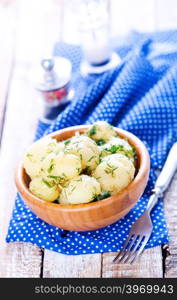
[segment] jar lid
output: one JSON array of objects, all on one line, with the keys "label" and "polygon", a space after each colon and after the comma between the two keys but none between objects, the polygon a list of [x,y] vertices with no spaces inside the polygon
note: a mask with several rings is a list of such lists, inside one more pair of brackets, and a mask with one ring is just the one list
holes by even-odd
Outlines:
[{"label": "jar lid", "polygon": [[63,57],[57,57],[53,58],[46,58],[41,60],[40,64],[31,71],[31,78],[34,84],[35,88],[41,91],[51,91],[56,90],[66,85],[67,85],[70,80],[71,76],[71,71],[72,67],[71,62],[67,59]]}]

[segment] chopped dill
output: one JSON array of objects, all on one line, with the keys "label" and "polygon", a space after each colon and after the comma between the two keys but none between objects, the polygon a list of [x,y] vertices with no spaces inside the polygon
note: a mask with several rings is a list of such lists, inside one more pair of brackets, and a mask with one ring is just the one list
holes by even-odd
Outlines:
[{"label": "chopped dill", "polygon": [[110,154],[114,154],[120,151],[124,151],[125,150],[123,146],[121,145],[113,145],[109,148],[105,148],[104,150],[110,152],[112,153]]},{"label": "chopped dill", "polygon": [[64,145],[66,146],[67,145],[71,142],[71,139],[68,139],[64,141]]},{"label": "chopped dill", "polygon": [[53,182],[49,182],[43,178],[42,177],[42,182],[47,186],[50,188],[51,188],[55,185],[54,184]]},{"label": "chopped dill", "polygon": [[93,156],[89,158],[91,159],[88,160],[89,163],[95,156]]},{"label": "chopped dill", "polygon": [[78,168],[76,169],[78,173],[79,175],[81,171],[81,168]]},{"label": "chopped dill", "polygon": [[115,167],[111,165],[108,163],[107,164],[108,167],[104,170],[106,174],[111,174],[113,178],[114,174],[114,171],[119,167]]},{"label": "chopped dill", "polygon": [[47,170],[48,173],[51,173],[53,170],[55,166],[54,162],[52,161],[54,160],[51,160],[51,164],[49,168]]},{"label": "chopped dill", "polygon": [[26,155],[29,159],[30,161],[32,159],[33,155],[34,154],[28,153]]},{"label": "chopped dill", "polygon": [[76,186],[73,186],[73,188],[71,190],[72,193],[76,188]]},{"label": "chopped dill", "polygon": [[62,173],[62,175],[61,176],[49,175],[46,177],[59,181],[61,183],[62,183],[67,180],[67,178],[66,174]]},{"label": "chopped dill", "polygon": [[101,146],[105,144],[106,143],[105,140],[101,139],[99,140],[97,140],[96,143],[98,146]]},{"label": "chopped dill", "polygon": [[74,180],[77,182],[82,182],[82,177],[78,178],[80,179]]},{"label": "chopped dill", "polygon": [[62,177],[59,176],[49,175],[46,177],[53,179],[60,179]]},{"label": "chopped dill", "polygon": [[107,148],[106,148],[102,151],[106,151],[111,153],[112,154],[118,153],[119,152],[123,154],[129,158],[131,158],[135,156],[135,151],[132,149],[126,150],[124,146],[122,145],[112,145],[111,147]]},{"label": "chopped dill", "polygon": [[111,192],[109,191],[103,191],[102,193],[96,196],[94,200],[97,201],[102,200],[111,196]]},{"label": "chopped dill", "polygon": [[88,132],[88,136],[90,136],[90,137],[94,135],[95,135],[97,130],[95,125],[94,124]]}]

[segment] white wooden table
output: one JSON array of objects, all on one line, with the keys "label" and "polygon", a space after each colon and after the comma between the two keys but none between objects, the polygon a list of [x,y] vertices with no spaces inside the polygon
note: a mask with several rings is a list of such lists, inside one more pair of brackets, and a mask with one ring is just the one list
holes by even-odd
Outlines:
[{"label": "white wooden table", "polygon": [[[133,266],[112,264],[112,260],[116,253],[109,253],[89,255],[67,256],[46,250],[43,251],[38,247],[29,243],[5,243],[5,238],[14,202],[16,191],[14,183],[14,171],[18,161],[25,150],[32,141],[38,118],[41,112],[40,104],[37,100],[37,96],[28,79],[28,72],[31,65],[52,48],[54,41],[61,40],[77,43],[78,37],[72,15],[68,10],[68,0],[0,0],[0,139],[1,143],[0,154],[0,277],[121,277],[152,277],[156,278],[167,277],[177,277],[177,174],[164,198],[165,212],[170,235],[170,245],[165,245],[146,250],[137,263]],[[177,28],[177,0],[151,0],[147,1],[137,0],[110,0],[111,26],[113,36],[124,34],[131,29],[143,31],[148,31]]]}]

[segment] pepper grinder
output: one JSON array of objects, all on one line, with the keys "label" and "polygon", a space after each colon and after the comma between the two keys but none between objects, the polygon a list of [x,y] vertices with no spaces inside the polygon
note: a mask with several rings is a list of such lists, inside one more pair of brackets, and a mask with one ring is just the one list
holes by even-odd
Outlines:
[{"label": "pepper grinder", "polygon": [[71,94],[74,92],[70,90],[71,70],[72,68],[71,63],[68,59],[61,57],[55,58],[46,58],[42,59],[39,66],[32,71],[32,76],[35,88],[39,93],[43,103],[44,107],[43,115],[41,119],[47,123],[52,122],[65,107],[70,103],[71,99]]}]

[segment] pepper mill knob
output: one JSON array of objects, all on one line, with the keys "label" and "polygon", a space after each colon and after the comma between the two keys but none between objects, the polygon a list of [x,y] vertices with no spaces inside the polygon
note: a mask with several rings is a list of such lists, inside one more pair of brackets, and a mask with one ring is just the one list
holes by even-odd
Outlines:
[{"label": "pepper mill knob", "polygon": [[46,59],[42,59],[41,64],[43,68],[45,71],[49,71],[49,72],[53,70],[54,66],[54,60],[50,58]]}]

